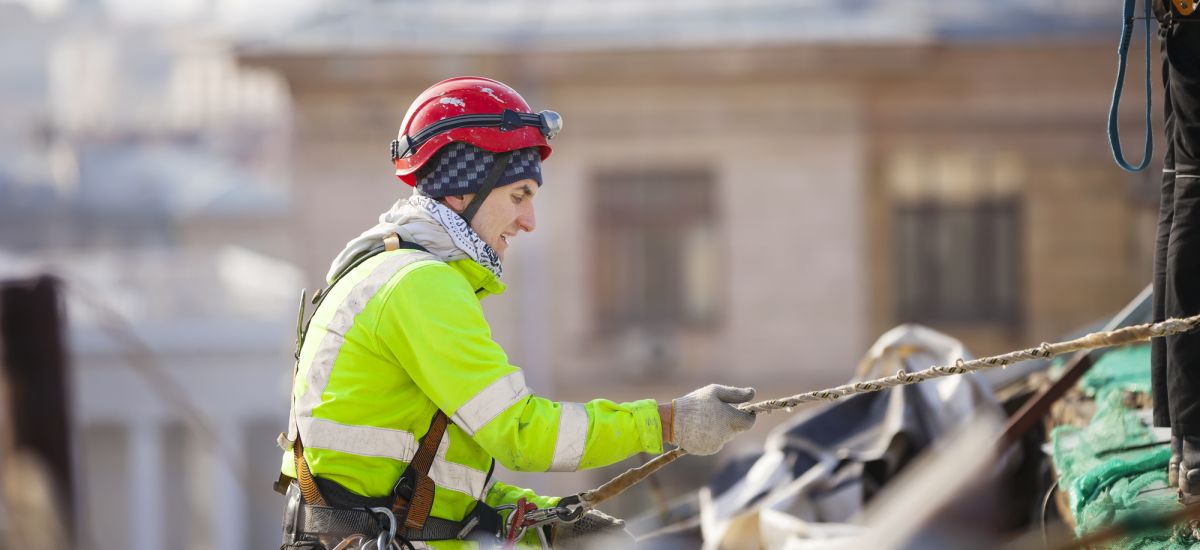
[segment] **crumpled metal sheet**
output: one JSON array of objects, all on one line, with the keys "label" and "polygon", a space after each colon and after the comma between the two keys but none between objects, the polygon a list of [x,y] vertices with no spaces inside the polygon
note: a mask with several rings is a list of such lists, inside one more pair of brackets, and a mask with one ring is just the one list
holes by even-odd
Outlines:
[{"label": "crumpled metal sheet", "polygon": [[[851,522],[862,513],[871,498],[918,454],[981,412],[1003,416],[1003,411],[987,385],[974,374],[950,377],[859,395],[797,413],[794,419],[769,434],[763,454],[738,460],[724,468],[700,493],[701,525],[705,549],[730,548],[811,549],[860,535],[864,527]],[[881,336],[865,356],[857,374],[860,379],[889,375],[902,369],[911,372],[969,357],[960,342],[931,328],[915,325],[900,325]]]}]

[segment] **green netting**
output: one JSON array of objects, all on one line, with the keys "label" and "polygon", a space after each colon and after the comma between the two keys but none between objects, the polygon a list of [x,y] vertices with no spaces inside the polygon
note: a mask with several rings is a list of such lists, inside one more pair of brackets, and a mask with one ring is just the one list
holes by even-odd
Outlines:
[{"label": "green netting", "polygon": [[1086,394],[1096,398],[1105,391],[1150,393],[1150,346],[1140,345],[1114,349],[1104,354],[1082,378],[1080,384]]},{"label": "green netting", "polygon": [[[1145,514],[1166,511],[1176,507],[1174,492],[1166,489],[1166,466],[1171,452],[1167,444],[1155,445],[1154,436],[1137,412],[1124,405],[1124,395],[1129,391],[1149,391],[1149,346],[1138,346],[1114,350],[1104,355],[1081,381],[1084,392],[1095,396],[1097,407],[1095,415],[1086,428],[1060,426],[1052,432],[1053,457],[1061,488],[1067,491],[1078,535],[1116,522],[1134,520]],[[1163,529],[1144,532],[1109,546],[1113,548],[1133,548],[1200,549],[1200,542],[1193,538],[1187,529]]]}]

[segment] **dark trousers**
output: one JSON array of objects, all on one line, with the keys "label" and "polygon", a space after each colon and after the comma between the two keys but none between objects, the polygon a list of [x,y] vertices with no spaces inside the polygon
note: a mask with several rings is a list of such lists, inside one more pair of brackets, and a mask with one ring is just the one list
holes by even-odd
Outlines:
[{"label": "dark trousers", "polygon": [[[1155,252],[1153,286],[1153,313],[1155,322],[1170,317],[1184,317],[1200,314],[1200,12],[1186,18],[1174,13],[1163,22],[1160,31],[1165,94],[1164,111],[1166,139],[1159,222]],[[1200,333],[1193,332],[1152,340],[1152,378],[1155,426],[1172,427],[1174,433],[1200,438]]]}]

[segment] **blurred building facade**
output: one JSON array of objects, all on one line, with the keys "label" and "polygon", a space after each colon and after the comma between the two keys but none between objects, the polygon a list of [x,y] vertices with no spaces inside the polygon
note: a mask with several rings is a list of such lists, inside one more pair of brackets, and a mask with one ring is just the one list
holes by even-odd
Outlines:
[{"label": "blurred building facade", "polygon": [[71,388],[82,548],[157,550],[163,548],[256,548],[278,543],[278,514],[267,479],[279,460],[271,442],[286,414],[272,396],[287,395],[289,328],[300,278],[286,261],[287,165],[290,108],[283,83],[270,73],[237,66],[227,41],[198,20],[170,26],[126,26],[112,20],[104,3],[80,1],[54,14],[38,16],[19,4],[0,4],[0,112],[5,120],[0,141],[0,271],[6,277],[49,271],[64,279],[73,376]]},{"label": "blurred building facade", "polygon": [[[1153,177],[1127,175],[1111,164],[1103,127],[1111,86],[1117,8],[1089,2],[974,1],[946,6],[934,1],[677,3],[500,1],[376,2],[337,2],[278,37],[231,42],[183,24],[167,29],[126,29],[104,24],[101,8],[46,22],[14,9],[1,22],[4,66],[23,86],[0,90],[6,121],[0,153],[0,253],[7,271],[54,268],[116,310],[153,355],[132,349],[92,306],[72,303],[77,415],[90,542],[94,548],[161,548],[180,538],[195,548],[260,548],[275,541],[281,502],[268,488],[280,458],[273,442],[285,419],[295,294],[320,286],[330,258],[408,190],[392,176],[386,150],[412,98],[437,79],[476,73],[510,83],[538,109],[556,109],[567,121],[545,170],[536,232],[516,238],[505,267],[509,292],[484,303],[497,338],[539,392],[559,400],[669,398],[711,382],[757,385],[763,398],[843,383],[874,336],[900,322],[921,322],[962,338],[975,353],[992,353],[1049,339],[1118,308],[1148,281],[1156,207]],[[221,440],[211,442],[188,414],[128,364],[148,359],[190,392]],[[573,493],[608,478],[609,471],[514,477],[546,493]],[[662,474],[675,491],[694,487],[714,461],[693,458]],[[650,496],[638,491],[613,509],[623,515],[647,508]],[[1130,87],[1125,128],[1137,129],[1141,91]],[[755,433],[786,418],[774,414]],[[756,448],[761,436],[734,444]]]}]

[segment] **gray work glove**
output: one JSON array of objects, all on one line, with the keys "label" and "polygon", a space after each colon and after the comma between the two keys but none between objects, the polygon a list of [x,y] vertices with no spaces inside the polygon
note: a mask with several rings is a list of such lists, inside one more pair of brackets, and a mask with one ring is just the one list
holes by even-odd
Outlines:
[{"label": "gray work glove", "polygon": [[755,415],[737,409],[735,405],[751,401],[755,394],[754,388],[740,388],[713,384],[699,389],[673,401],[673,417],[672,442],[691,455],[709,455],[717,453],[726,443],[739,433],[749,429],[755,424]]},{"label": "gray work glove", "polygon": [[552,545],[554,549],[564,550],[614,548],[632,548],[636,542],[633,536],[625,530],[625,524],[624,520],[613,517],[594,509],[588,511],[578,520],[572,523],[560,523],[555,526]]}]

